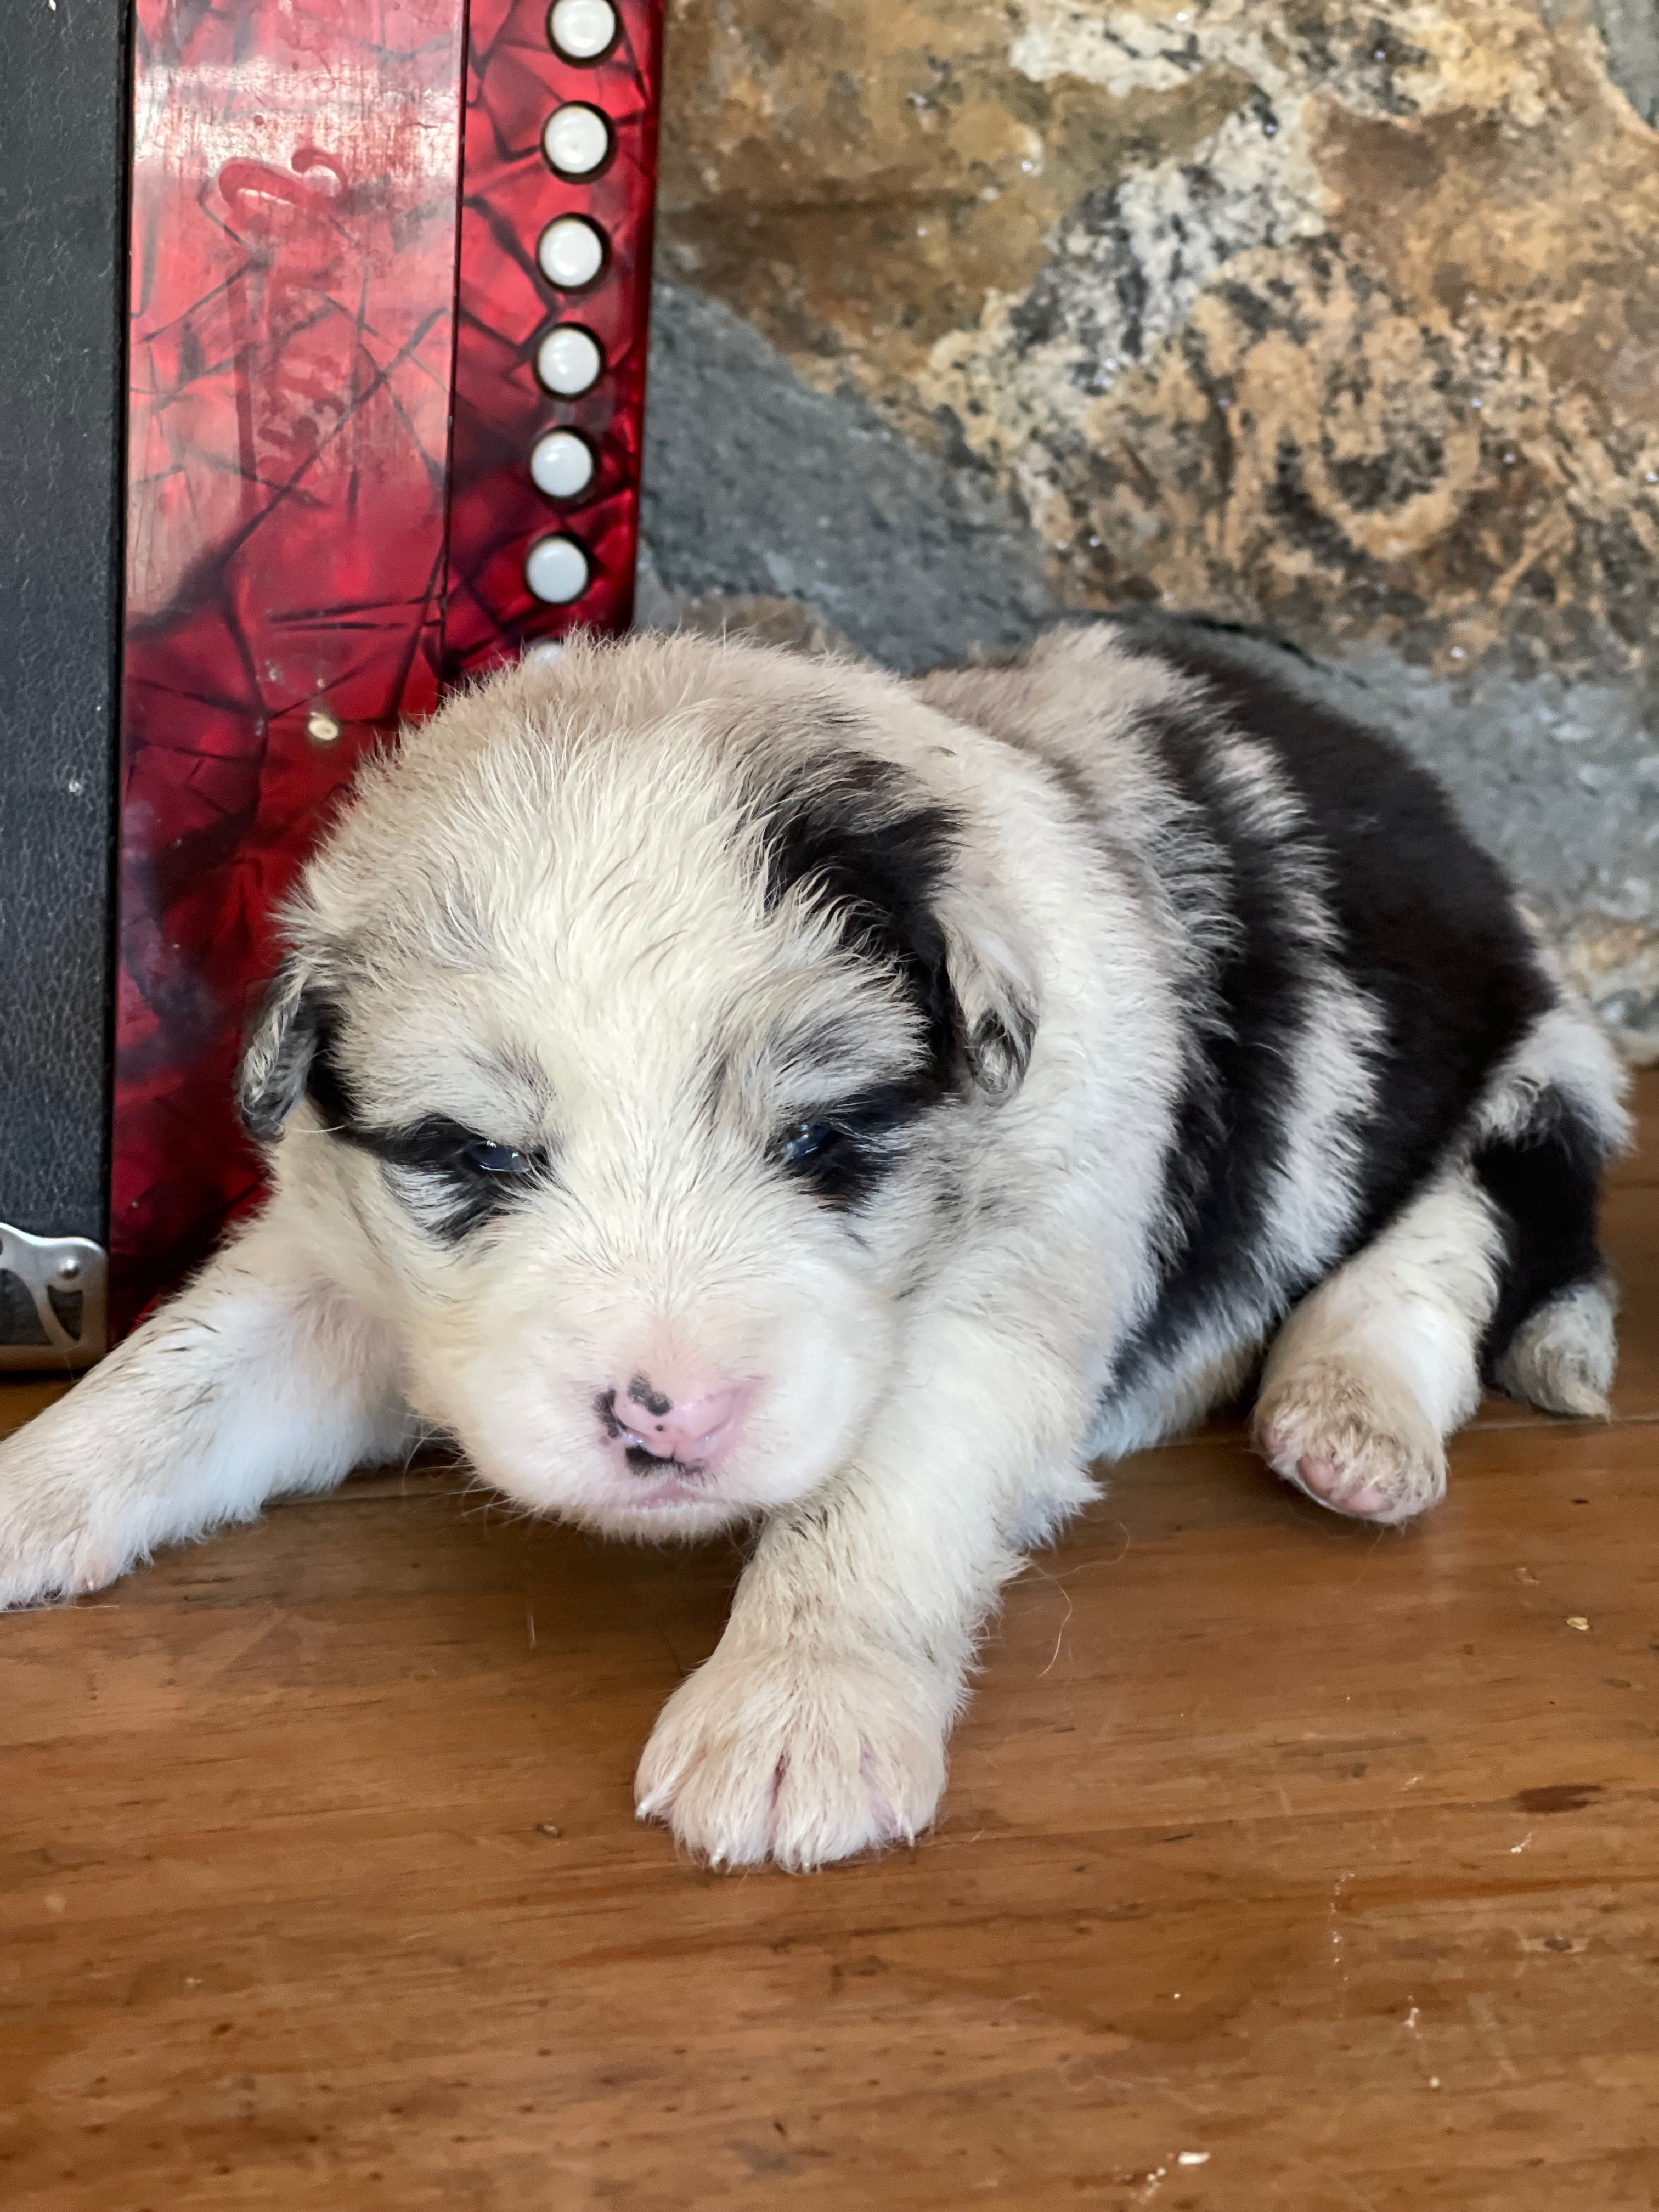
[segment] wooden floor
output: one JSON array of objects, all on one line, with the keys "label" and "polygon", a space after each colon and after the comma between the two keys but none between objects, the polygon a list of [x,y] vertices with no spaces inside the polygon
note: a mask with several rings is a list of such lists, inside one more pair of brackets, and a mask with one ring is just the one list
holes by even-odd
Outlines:
[{"label": "wooden floor", "polygon": [[[8,2212],[817,2212],[1005,2205],[1251,2212],[1635,2212],[1659,2197],[1659,1095],[1649,1084],[1646,1158],[1620,1176],[1608,1223],[1628,1301],[1619,1419],[1604,1428],[1553,1425],[1500,1403],[1456,1447],[1449,1504],[1404,1537],[1346,1526],[1279,1488],[1231,1435],[1146,1455],[1117,1471],[1107,1501],[1016,1586],[956,1751],[945,1820],[917,1850],[812,1877],[709,1875],[630,1818],[629,1773],[658,1705],[717,1638],[733,1565],[722,1549],[662,1558],[493,1517],[444,1475],[369,1478],[136,1576],[94,1601],[0,1622],[0,2087]],[[0,1393],[8,1426],[41,1394]]]}]

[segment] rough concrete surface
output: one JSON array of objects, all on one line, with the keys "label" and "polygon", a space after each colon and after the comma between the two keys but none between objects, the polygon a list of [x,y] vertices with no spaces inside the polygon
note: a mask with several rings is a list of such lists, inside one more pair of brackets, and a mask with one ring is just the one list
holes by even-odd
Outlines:
[{"label": "rough concrete surface", "polygon": [[1522,882],[1596,1002],[1633,1048],[1659,1045],[1659,765],[1649,631],[1659,561],[1659,17],[1646,0],[1429,0],[1367,9],[1216,0],[1157,15],[1075,0],[671,0],[657,321],[647,465],[647,610],[711,621],[730,595],[793,602],[898,669],[1014,643],[1060,611],[1146,607],[1255,625],[1310,653],[1437,768]]}]

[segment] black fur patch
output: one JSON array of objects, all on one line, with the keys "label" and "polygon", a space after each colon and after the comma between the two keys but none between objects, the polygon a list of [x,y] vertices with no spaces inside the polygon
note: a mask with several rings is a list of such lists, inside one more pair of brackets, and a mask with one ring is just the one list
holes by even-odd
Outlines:
[{"label": "black fur patch", "polygon": [[1202,726],[1166,717],[1149,732],[1164,772],[1185,805],[1182,839],[1202,838],[1209,866],[1166,879],[1166,889],[1193,921],[1209,913],[1214,869],[1224,881],[1233,934],[1214,965],[1212,1000],[1194,1022],[1188,1039],[1188,1070],[1168,1155],[1165,1197],[1177,1235],[1156,1305],[1118,1362],[1118,1386],[1182,1341],[1212,1303],[1227,1302],[1240,1277],[1250,1276],[1267,1217],[1273,1180],[1282,1150],[1286,1075],[1309,1011],[1306,954],[1285,924],[1279,888],[1280,847],[1253,827],[1218,773],[1210,732]]},{"label": "black fur patch", "polygon": [[936,1097],[955,1086],[963,1073],[965,1041],[962,1015],[948,981],[945,934],[933,904],[953,858],[956,824],[948,808],[926,800],[896,767],[848,749],[822,765],[799,793],[769,800],[763,817],[769,911],[799,886],[836,911],[847,949],[896,974],[921,1019],[928,1084]]},{"label": "black fur patch", "polygon": [[1601,1136],[1560,1091],[1552,1089],[1541,1092],[1536,1109],[1520,1136],[1484,1143],[1472,1155],[1473,1170],[1496,1208],[1504,1234],[1505,1249],[1498,1300],[1481,1342],[1482,1373],[1489,1382],[1517,1330],[1540,1305],[1564,1291],[1595,1279],[1605,1269],[1596,1231],[1600,1180],[1607,1158]]},{"label": "black fur patch", "polygon": [[[1305,811],[1306,829],[1288,841],[1323,877],[1340,969],[1382,1011],[1374,1106],[1356,1124],[1364,1163],[1358,1217],[1339,1261],[1374,1237],[1421,1184],[1465,1121],[1492,1072],[1552,1000],[1552,992],[1513,908],[1503,872],[1463,830],[1439,787],[1392,741],[1249,668],[1237,666],[1204,639],[1163,635],[1154,649],[1183,674],[1203,678],[1211,711],[1163,718],[1150,732],[1165,773],[1226,859],[1237,941],[1218,964],[1217,1020],[1194,1032],[1193,1068],[1169,1160],[1170,1194],[1188,1234],[1120,1378],[1181,1340],[1211,1301],[1221,1303],[1252,1267],[1252,1250],[1264,1223],[1308,1007],[1307,957],[1287,925],[1279,890],[1287,845],[1254,829],[1215,771],[1215,735],[1225,732],[1263,744]],[[1282,1285],[1286,1305],[1311,1285]]]},{"label": "black fur patch", "polygon": [[358,1113],[339,1064],[337,1043],[338,1016],[334,1009],[308,996],[301,1003],[309,1024],[311,1051],[306,1069],[304,1095],[316,1109],[328,1132],[351,1140],[358,1126]]},{"label": "black fur patch", "polygon": [[1380,1005],[1386,1020],[1375,1110],[1364,1127],[1365,1185],[1353,1249],[1368,1241],[1400,1210],[1460,1128],[1491,1075],[1554,995],[1518,917],[1503,871],[1463,829],[1441,787],[1394,741],[1190,641],[1164,652],[1184,672],[1201,675],[1231,728],[1268,746],[1307,811],[1311,848],[1325,869],[1344,973]]}]

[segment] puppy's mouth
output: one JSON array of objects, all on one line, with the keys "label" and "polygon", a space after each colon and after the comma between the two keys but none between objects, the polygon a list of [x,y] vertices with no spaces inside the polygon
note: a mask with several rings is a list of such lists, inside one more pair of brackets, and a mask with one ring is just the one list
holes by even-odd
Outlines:
[{"label": "puppy's mouth", "polygon": [[627,1442],[623,1457],[632,1480],[626,1494],[616,1501],[629,1513],[654,1514],[678,1507],[711,1504],[717,1496],[710,1469],[701,1462],[651,1452],[641,1443]]},{"label": "puppy's mouth", "polygon": [[638,1477],[669,1481],[676,1486],[702,1489],[709,1471],[700,1463],[652,1452],[641,1443],[629,1443],[623,1455],[629,1469]]}]

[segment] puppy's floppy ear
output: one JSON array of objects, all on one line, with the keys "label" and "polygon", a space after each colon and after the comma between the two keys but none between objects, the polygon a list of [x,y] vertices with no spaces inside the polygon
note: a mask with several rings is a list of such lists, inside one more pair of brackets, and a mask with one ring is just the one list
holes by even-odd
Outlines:
[{"label": "puppy's floppy ear", "polygon": [[970,1078],[988,1097],[999,1101],[1012,1096],[1024,1079],[1038,1027],[1039,995],[1035,963],[1018,929],[1004,912],[990,883],[980,880],[965,854],[939,894],[938,915],[945,934],[948,982],[956,1006],[963,1057]]},{"label": "puppy's floppy ear", "polygon": [[250,1134],[261,1142],[272,1142],[308,1088],[316,1093],[339,1088],[331,1054],[334,1008],[321,989],[310,963],[295,953],[285,960],[272,981],[250,1029],[240,1071],[240,1103],[242,1119]]}]

